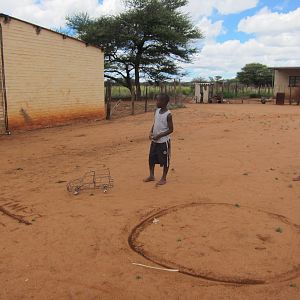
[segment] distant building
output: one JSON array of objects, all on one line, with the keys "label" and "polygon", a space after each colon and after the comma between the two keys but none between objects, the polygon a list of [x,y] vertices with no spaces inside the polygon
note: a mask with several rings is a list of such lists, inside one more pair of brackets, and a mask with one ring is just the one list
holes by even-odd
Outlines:
[{"label": "distant building", "polygon": [[297,100],[297,102],[299,97],[300,99],[300,67],[275,67],[271,69],[275,70],[274,71],[274,95],[276,96],[277,93],[285,93],[285,98],[287,101],[292,100]]},{"label": "distant building", "polygon": [[195,103],[209,103],[209,99],[212,98],[214,84],[213,83],[203,82],[199,82],[195,83],[195,95],[194,100],[195,98]]},{"label": "distant building", "polygon": [[52,126],[69,122],[80,119],[102,118],[105,112],[104,97],[104,54],[102,49],[91,46],[79,40],[0,13],[0,133],[4,133],[10,130]]}]

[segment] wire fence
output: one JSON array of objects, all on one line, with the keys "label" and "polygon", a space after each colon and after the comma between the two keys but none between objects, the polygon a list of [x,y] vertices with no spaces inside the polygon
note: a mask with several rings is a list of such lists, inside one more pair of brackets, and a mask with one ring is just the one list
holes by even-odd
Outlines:
[{"label": "wire fence", "polygon": [[170,101],[169,105],[171,109],[182,107],[184,102],[192,101],[194,90],[193,85],[181,85],[180,82],[174,82],[173,84],[167,83],[156,85],[141,84],[141,93],[140,97],[130,93],[129,89],[122,86],[112,84],[108,81],[106,84],[105,101],[107,110],[106,119],[110,119],[120,117],[153,111],[155,110],[156,106],[155,96],[160,93],[167,93],[170,97]]},{"label": "wire fence", "polygon": [[[155,95],[162,93],[167,93],[170,97],[170,103],[174,108],[183,106],[185,102],[190,102],[195,99],[195,82],[183,82],[174,80],[173,82],[166,82],[155,85],[144,83],[141,84],[141,93],[138,98],[135,94],[131,94],[128,88],[110,82],[106,82],[106,94],[105,99],[107,110],[106,118],[108,119],[115,118],[142,113],[154,110],[156,106],[155,101]],[[239,103],[243,104],[254,103],[275,103],[274,91],[274,87],[270,85],[258,86],[249,86],[234,82],[218,81],[220,82],[210,82],[210,99],[209,103]],[[296,102],[286,92],[286,100],[290,103]],[[297,99],[297,104],[300,102]]]}]

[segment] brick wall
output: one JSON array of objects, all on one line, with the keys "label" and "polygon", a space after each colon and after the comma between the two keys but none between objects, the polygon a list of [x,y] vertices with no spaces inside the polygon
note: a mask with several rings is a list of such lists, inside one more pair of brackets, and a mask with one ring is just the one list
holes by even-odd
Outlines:
[{"label": "brick wall", "polygon": [[[3,89],[2,72],[2,67],[1,52],[1,48],[0,50],[0,134],[6,133],[5,132],[5,124],[4,107],[4,100]],[[1,31],[0,32],[0,39],[1,37]],[[1,42],[0,45],[1,47]],[[1,30],[1,27],[0,29]]]},{"label": "brick wall", "polygon": [[1,72],[0,75],[0,134],[6,133],[5,132],[5,123],[4,112],[3,97],[1,87]]},{"label": "brick wall", "polygon": [[65,123],[77,119],[102,118],[104,114],[104,57],[102,51],[70,38],[65,38],[61,35],[42,29],[38,34],[36,26],[13,19],[6,23],[2,19],[5,69],[8,109],[9,129],[50,126],[60,123]]}]

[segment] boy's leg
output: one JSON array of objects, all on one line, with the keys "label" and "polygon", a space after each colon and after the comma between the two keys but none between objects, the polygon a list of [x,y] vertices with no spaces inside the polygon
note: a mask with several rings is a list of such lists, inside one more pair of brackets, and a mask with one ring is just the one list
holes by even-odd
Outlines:
[{"label": "boy's leg", "polygon": [[155,180],[154,174],[155,164],[155,156],[156,146],[153,142],[150,147],[149,160],[149,169],[150,173],[149,177],[146,178],[142,181],[146,182],[150,182]]},{"label": "boy's leg", "polygon": [[153,164],[150,162],[149,161],[149,166],[150,176],[144,179],[144,182],[150,182],[155,180],[154,174],[155,164]]},{"label": "boy's leg", "polygon": [[166,180],[169,168],[170,167],[165,165],[163,168],[163,174],[159,182],[158,181],[156,185],[162,185],[166,184]]},{"label": "boy's leg", "polygon": [[164,145],[166,146],[163,150],[163,168],[163,172],[162,176],[160,180],[156,185],[162,185],[166,184],[166,180],[169,168],[170,157],[170,153],[171,147],[170,141],[169,141]]}]

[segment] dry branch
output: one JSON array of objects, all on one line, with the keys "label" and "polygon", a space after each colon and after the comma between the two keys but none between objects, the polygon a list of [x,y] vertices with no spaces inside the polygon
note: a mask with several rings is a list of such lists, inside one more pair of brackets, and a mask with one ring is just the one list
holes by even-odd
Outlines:
[{"label": "dry branch", "polygon": [[33,223],[29,223],[31,222],[25,220],[20,216],[14,214],[10,212],[1,206],[0,207],[0,212],[1,212],[6,215],[20,222],[21,223],[28,225],[30,225]]}]

